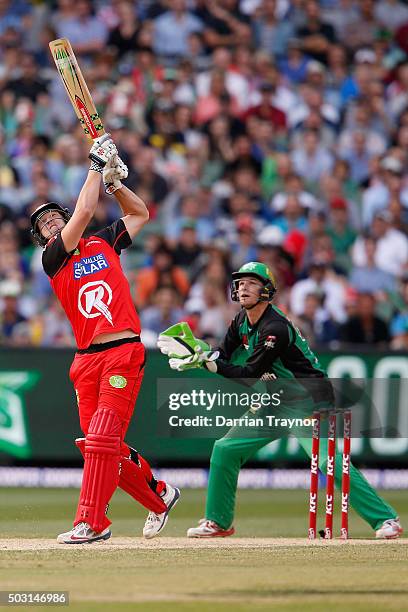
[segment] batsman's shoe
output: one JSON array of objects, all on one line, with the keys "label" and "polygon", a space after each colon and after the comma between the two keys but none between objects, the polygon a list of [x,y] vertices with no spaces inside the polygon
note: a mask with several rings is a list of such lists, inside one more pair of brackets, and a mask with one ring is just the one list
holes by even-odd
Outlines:
[{"label": "batsman's shoe", "polygon": [[111,530],[108,528],[97,534],[86,522],[81,522],[68,532],[58,535],[57,542],[63,544],[81,544],[90,543],[103,540],[108,540],[111,536]]},{"label": "batsman's shoe", "polygon": [[376,530],[376,539],[395,539],[399,537],[403,533],[403,529],[401,525],[398,517],[394,518],[396,519],[391,519],[385,520],[381,527]]},{"label": "batsman's shoe", "polygon": [[143,535],[146,539],[150,539],[156,536],[165,526],[168,520],[168,516],[171,509],[175,506],[179,499],[180,495],[180,491],[179,489],[168,484],[166,484],[166,491],[162,496],[163,502],[167,505],[167,509],[165,512],[158,514],[151,511],[148,515],[143,530]]},{"label": "batsman's shoe", "polygon": [[204,519],[200,519],[198,527],[189,528],[187,532],[187,537],[192,538],[200,538],[223,537],[227,537],[232,535],[235,533],[235,529],[232,526],[228,529],[224,529],[219,526],[216,522],[210,520]]}]

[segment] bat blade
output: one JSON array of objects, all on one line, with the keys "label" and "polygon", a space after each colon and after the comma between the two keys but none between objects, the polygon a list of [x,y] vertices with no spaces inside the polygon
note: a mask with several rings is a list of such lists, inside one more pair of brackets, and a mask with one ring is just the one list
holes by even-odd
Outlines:
[{"label": "bat blade", "polygon": [[91,142],[95,139],[105,134],[103,123],[98,113],[70,43],[68,39],[55,39],[48,44],[59,74],[75,112],[80,122],[87,137]]}]

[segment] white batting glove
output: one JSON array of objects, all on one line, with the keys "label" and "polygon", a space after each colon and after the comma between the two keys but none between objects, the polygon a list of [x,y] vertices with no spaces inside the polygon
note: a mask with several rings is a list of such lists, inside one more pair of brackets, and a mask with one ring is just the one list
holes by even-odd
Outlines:
[{"label": "white batting glove", "polygon": [[105,192],[109,194],[113,194],[114,192],[122,187],[121,179],[125,179],[128,175],[128,168],[121,158],[117,154],[108,161],[103,170],[102,176],[105,187]]},{"label": "white batting glove", "polygon": [[[102,169],[103,169],[109,160],[117,154],[117,148],[109,134],[105,134],[100,138],[95,141],[90,150],[89,158]],[[90,169],[95,169],[97,168],[92,168],[92,164]]]}]

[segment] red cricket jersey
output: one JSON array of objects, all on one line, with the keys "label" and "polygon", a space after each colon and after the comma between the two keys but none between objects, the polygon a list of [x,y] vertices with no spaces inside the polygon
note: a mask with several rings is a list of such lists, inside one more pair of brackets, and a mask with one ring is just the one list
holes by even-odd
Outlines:
[{"label": "red cricket jersey", "polygon": [[140,322],[132,300],[129,284],[122,270],[119,256],[122,250],[132,244],[122,218],[108,227],[87,238],[82,238],[74,252],[66,253],[60,233],[50,240],[44,250],[42,261],[44,269],[50,279],[51,286],[65,311],[73,329],[78,348],[88,348],[96,336],[102,333],[116,332],[129,329],[140,335]]}]

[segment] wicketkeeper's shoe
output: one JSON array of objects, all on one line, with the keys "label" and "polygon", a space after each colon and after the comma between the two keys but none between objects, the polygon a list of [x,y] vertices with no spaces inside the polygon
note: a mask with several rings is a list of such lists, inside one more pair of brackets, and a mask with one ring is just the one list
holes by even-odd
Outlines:
[{"label": "wicketkeeper's shoe", "polygon": [[175,506],[179,499],[180,495],[180,491],[179,489],[168,484],[166,484],[166,489],[164,494],[162,494],[162,498],[167,507],[165,512],[158,514],[151,511],[148,515],[143,530],[143,535],[146,539],[150,539],[156,536],[165,526],[168,520],[168,516],[171,509]]},{"label": "wicketkeeper's shoe", "polygon": [[385,520],[380,528],[376,530],[376,539],[395,539],[399,537],[403,533],[403,529],[401,525],[398,517],[394,518],[396,519],[391,519]]},{"label": "wicketkeeper's shoe", "polygon": [[57,542],[63,544],[81,544],[90,543],[102,540],[108,540],[111,536],[111,532],[109,528],[107,528],[101,532],[97,533],[85,522],[82,522],[77,524],[74,528],[67,532],[58,535]]},{"label": "wicketkeeper's shoe", "polygon": [[200,519],[198,527],[189,528],[187,532],[187,537],[194,538],[228,537],[235,533],[235,529],[232,526],[228,529],[224,529],[219,526],[216,522],[210,520],[204,519]]}]

